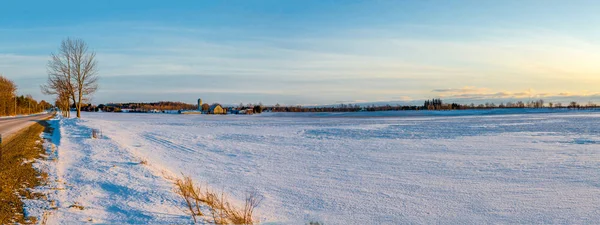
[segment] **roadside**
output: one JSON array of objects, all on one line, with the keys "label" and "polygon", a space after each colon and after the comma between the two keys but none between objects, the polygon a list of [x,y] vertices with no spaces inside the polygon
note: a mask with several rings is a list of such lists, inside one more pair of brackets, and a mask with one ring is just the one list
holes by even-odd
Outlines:
[{"label": "roadside", "polygon": [[[135,154],[130,148],[98,133],[86,125],[86,120],[57,117],[39,122],[14,136],[6,145],[5,150],[10,153],[6,159],[11,163],[3,163],[0,179],[9,183],[1,183],[0,224],[15,223],[63,224],[76,223],[136,224],[185,224],[193,222],[180,194],[175,189],[174,182],[182,182],[174,174],[148,163],[147,159]],[[218,192],[202,188],[201,199],[209,205],[201,207],[207,213],[211,212],[213,217],[201,219],[205,222],[212,221],[247,221],[251,218],[253,208],[235,208]],[[261,201],[252,197],[249,204],[256,205]]]},{"label": "roadside", "polygon": [[34,114],[25,116],[12,117],[8,118],[0,118],[0,135],[5,142],[9,140],[13,134],[15,134],[19,131],[27,127],[40,121],[45,120],[51,117],[51,115],[47,113],[42,113],[38,114]]},{"label": "roadside", "polygon": [[1,146],[2,154],[2,158],[0,158],[0,224],[17,223],[35,223],[37,218],[31,217],[24,212],[24,199],[33,199],[44,198],[44,196],[34,191],[32,191],[34,187],[41,185],[47,181],[47,174],[35,169],[33,165],[36,160],[42,158],[44,152],[40,135],[48,124],[44,121],[37,121],[32,125],[17,133],[9,140],[5,140]]}]

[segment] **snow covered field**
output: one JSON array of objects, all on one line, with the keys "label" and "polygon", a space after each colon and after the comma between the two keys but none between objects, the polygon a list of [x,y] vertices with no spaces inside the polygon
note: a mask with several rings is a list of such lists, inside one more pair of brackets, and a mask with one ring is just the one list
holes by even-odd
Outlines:
[{"label": "snow covered field", "polygon": [[[319,116],[303,116],[308,114],[267,114],[251,116],[170,115],[152,114],[84,113],[82,121],[62,120],[57,165],[57,179],[65,182],[65,191],[57,191],[56,197],[62,206],[50,219],[50,223],[64,223],[68,221],[91,221],[103,223],[190,223],[179,207],[183,203],[172,193],[173,185],[164,176],[190,175],[198,182],[229,193],[232,198],[242,201],[246,191],[256,191],[265,198],[256,213],[263,223],[303,224],[313,220],[328,224],[388,224],[411,223],[429,224],[534,223],[596,223],[600,218],[600,112],[562,112],[561,113],[497,115],[382,117],[348,117],[331,114]],[[89,139],[91,128],[102,129],[104,139]],[[74,202],[84,205],[84,211],[67,207]],[[149,160],[147,165],[138,164],[143,159]]]}]

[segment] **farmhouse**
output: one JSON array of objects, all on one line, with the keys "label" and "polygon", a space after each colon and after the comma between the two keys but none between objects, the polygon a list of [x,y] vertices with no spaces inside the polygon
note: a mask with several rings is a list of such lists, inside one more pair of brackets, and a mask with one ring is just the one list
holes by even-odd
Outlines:
[{"label": "farmhouse", "polygon": [[210,114],[226,114],[226,110],[219,104],[214,104],[210,106],[208,112]]}]

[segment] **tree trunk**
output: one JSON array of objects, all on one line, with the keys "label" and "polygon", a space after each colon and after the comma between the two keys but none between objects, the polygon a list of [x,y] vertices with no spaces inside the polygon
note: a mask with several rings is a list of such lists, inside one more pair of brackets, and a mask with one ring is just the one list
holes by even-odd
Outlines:
[{"label": "tree trunk", "polygon": [[[82,96],[83,95],[79,94],[78,102],[76,103],[77,117],[77,118],[81,118],[81,104]],[[80,92],[81,94],[81,91]]]},{"label": "tree trunk", "polygon": [[70,103],[68,99],[66,100],[64,100],[63,103],[64,104],[63,107],[64,113],[67,118],[70,118]]}]

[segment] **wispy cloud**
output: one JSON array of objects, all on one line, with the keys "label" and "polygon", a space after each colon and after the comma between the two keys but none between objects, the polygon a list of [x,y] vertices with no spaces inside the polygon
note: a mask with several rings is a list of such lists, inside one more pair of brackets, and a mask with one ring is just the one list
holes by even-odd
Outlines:
[{"label": "wispy cloud", "polygon": [[458,101],[463,103],[471,101],[478,102],[485,101],[498,102],[502,102],[520,100],[527,100],[543,98],[551,101],[566,102],[573,100],[577,100],[596,101],[600,100],[600,92],[595,92],[583,91],[576,93],[567,92],[553,93],[537,92],[532,89],[518,92],[504,91],[497,91],[495,92],[488,88],[466,87],[461,88],[454,88],[434,89],[430,92],[437,93],[436,97],[447,99],[454,101]]},{"label": "wispy cloud", "polygon": [[[276,95],[306,96],[303,102],[326,103],[349,99],[375,100],[382,99],[420,99],[436,96],[447,98],[497,99],[502,98],[525,98],[531,96],[530,88],[539,89],[534,96],[579,96],[583,90],[591,90],[600,84],[600,47],[591,41],[545,30],[539,31],[488,29],[461,27],[470,37],[442,39],[437,37],[449,33],[460,36],[459,32],[451,32],[449,27],[414,26],[403,29],[350,29],[317,36],[285,37],[266,36],[233,29],[214,31],[188,27],[172,27],[132,22],[108,25],[99,23],[83,26],[46,28],[51,33],[83,37],[97,51],[105,90],[140,95],[151,90],[174,94],[215,93]],[[60,37],[51,36],[50,41],[41,39],[30,42],[12,41],[11,46],[53,46],[25,54],[17,48],[3,49],[0,53],[0,72],[10,77],[45,77],[46,56],[59,45]],[[31,30],[12,31],[0,30],[1,35],[17,36],[35,32]],[[99,92],[97,100],[109,100],[105,92]],[[218,101],[238,101],[225,96]],[[139,82],[145,79],[153,82]]]},{"label": "wispy cloud", "polygon": [[432,92],[451,93],[455,94],[456,93],[478,93],[483,92],[489,90],[486,88],[480,88],[465,86],[467,87],[459,88],[454,88],[436,89],[432,90]]}]

